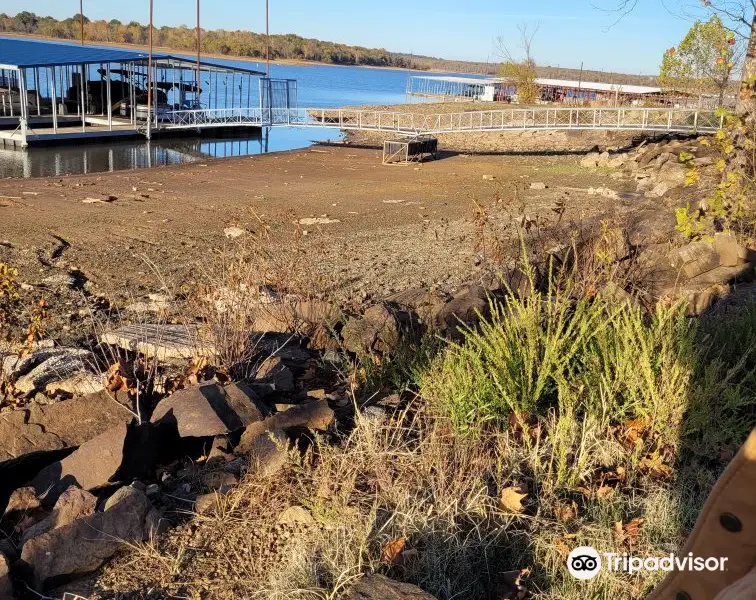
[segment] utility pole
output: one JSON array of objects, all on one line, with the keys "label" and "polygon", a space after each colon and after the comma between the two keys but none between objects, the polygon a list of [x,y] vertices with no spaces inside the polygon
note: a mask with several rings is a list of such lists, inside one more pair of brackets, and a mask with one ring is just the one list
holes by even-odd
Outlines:
[{"label": "utility pole", "polygon": [[270,73],[270,42],[269,19],[269,0],[266,0],[266,63],[266,76],[269,77]]},{"label": "utility pole", "polygon": [[199,108],[200,90],[201,51],[201,39],[200,16],[200,0],[197,0],[196,6],[197,18],[197,63],[196,86],[196,92],[197,108]]},{"label": "utility pole", "polygon": [[80,31],[81,45],[84,45],[84,23],[83,4],[83,0],[80,0]]},{"label": "utility pole", "polygon": [[584,63],[582,60],[581,63],[578,90],[578,100],[581,105],[582,105],[582,101],[580,95],[581,95],[581,91],[583,74],[583,69]]},{"label": "utility pole", "polygon": [[153,0],[149,0],[149,40],[148,63],[147,90],[147,140],[151,138],[152,105],[152,62],[153,40]]}]

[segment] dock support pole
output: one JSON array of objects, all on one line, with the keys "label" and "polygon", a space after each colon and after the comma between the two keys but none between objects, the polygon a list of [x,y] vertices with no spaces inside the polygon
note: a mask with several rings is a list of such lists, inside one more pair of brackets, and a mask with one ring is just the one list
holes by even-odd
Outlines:
[{"label": "dock support pole", "polygon": [[40,91],[40,85],[39,72],[38,67],[35,67],[33,71],[34,75],[34,81],[36,96],[37,116],[41,116]]},{"label": "dock support pole", "polygon": [[111,80],[111,75],[110,66],[109,62],[106,66],[106,81],[107,89],[106,87],[107,105],[107,114],[109,131],[113,131],[112,114],[112,103]]},{"label": "dock support pole", "polygon": [[57,95],[56,90],[55,71],[55,67],[51,67],[51,93],[52,111],[53,131],[56,135],[58,132],[58,116]]},{"label": "dock support pole", "polygon": [[18,71],[19,75],[19,91],[21,116],[20,120],[21,140],[21,147],[25,149],[28,145],[27,137],[28,121],[28,105],[26,81],[26,74],[23,68]]},{"label": "dock support pole", "polygon": [[84,92],[84,88],[85,66],[81,64],[80,69],[80,84],[79,89],[81,109],[82,132],[84,132],[86,128],[86,105]]}]

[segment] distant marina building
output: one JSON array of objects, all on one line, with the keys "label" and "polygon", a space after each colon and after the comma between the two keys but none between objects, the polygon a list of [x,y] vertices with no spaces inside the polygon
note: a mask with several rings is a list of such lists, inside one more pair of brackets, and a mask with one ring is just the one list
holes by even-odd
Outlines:
[{"label": "distant marina building", "polygon": [[[535,79],[540,91],[539,103],[550,104],[570,104],[586,106],[667,106],[685,108],[716,108],[716,98],[707,96],[694,96],[681,92],[665,91],[658,87],[618,83],[611,83],[545,78]],[[518,99],[516,85],[512,80],[507,78],[442,75],[409,76],[406,91],[408,101],[453,102],[471,101],[516,103]]]}]

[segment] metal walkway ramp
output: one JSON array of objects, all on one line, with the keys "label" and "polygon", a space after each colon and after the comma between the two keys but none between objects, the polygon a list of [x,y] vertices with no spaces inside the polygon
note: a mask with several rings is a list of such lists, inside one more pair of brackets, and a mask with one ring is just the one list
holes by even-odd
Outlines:
[{"label": "metal walkway ramp", "polygon": [[169,113],[169,121],[160,124],[160,129],[185,129],[218,126],[314,127],[344,130],[376,131],[408,135],[498,131],[573,130],[617,130],[692,133],[712,133],[722,126],[723,117],[710,110],[663,108],[563,108],[537,107],[430,114],[368,110],[304,108],[294,109],[270,109],[250,108],[182,110]]}]

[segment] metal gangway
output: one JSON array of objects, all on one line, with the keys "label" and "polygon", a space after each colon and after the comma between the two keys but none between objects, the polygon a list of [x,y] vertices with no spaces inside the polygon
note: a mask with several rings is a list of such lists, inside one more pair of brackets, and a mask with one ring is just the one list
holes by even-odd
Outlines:
[{"label": "metal gangway", "polygon": [[200,129],[213,126],[312,127],[342,130],[375,131],[403,135],[443,134],[473,132],[559,130],[615,130],[682,133],[711,133],[722,127],[724,117],[716,111],[695,109],[618,107],[614,108],[552,107],[540,107],[427,114],[395,111],[310,108],[256,108],[204,109],[169,111],[158,129]]}]

